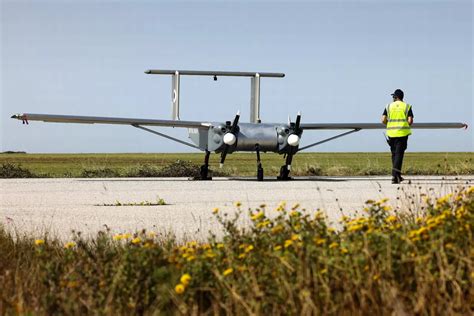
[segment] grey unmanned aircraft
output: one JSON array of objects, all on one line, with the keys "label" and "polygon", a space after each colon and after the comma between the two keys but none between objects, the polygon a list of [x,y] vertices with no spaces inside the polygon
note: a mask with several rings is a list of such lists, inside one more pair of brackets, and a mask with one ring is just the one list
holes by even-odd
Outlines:
[{"label": "grey unmanned aircraft", "polygon": [[[260,117],[260,80],[264,77],[282,78],[286,75],[282,73],[207,71],[171,70],[146,70],[145,74],[172,75],[172,120],[143,119],[83,116],[36,114],[27,113],[14,115],[10,118],[21,120],[25,125],[30,121],[37,121],[63,123],[108,124],[118,124],[129,125],[205,152],[204,163],[201,167],[199,180],[211,180],[209,165],[209,157],[211,152],[220,153],[220,167],[224,164],[227,155],[237,151],[256,152],[257,166],[257,180],[262,181],[264,177],[260,156],[260,152],[273,152],[284,155],[285,163],[280,169],[278,179],[285,180],[292,179],[289,177],[293,156],[298,152],[364,129],[385,129],[385,125],[378,123],[301,123],[301,114],[298,113],[294,122],[289,119],[287,123],[262,123]],[[240,115],[239,111],[232,121],[216,122],[182,121],[179,117],[180,79],[182,75],[199,76],[212,76],[216,81],[219,76],[251,77],[250,123],[239,123]],[[299,148],[302,134],[304,130],[349,130],[340,134]],[[178,139],[157,131],[150,129],[144,126],[179,127],[188,128],[189,137],[194,144]],[[414,123],[411,128],[420,129],[466,128],[467,124],[454,122],[444,123]]]}]

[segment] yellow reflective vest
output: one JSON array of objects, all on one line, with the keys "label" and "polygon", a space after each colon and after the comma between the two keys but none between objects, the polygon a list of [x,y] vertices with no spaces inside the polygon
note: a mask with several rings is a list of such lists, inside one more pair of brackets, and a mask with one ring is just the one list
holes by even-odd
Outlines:
[{"label": "yellow reflective vest", "polygon": [[411,105],[401,101],[396,101],[387,105],[387,118],[388,120],[386,128],[387,128],[387,137],[402,137],[406,136],[411,135],[411,129],[407,119],[408,113],[411,107]]}]

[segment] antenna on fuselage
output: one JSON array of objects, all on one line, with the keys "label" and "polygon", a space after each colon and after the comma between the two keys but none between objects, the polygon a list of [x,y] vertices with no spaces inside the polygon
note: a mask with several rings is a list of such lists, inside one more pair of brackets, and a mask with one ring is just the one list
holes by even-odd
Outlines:
[{"label": "antenna on fuselage", "polygon": [[260,79],[264,77],[282,78],[286,75],[283,73],[249,72],[238,72],[216,71],[204,71],[182,70],[156,70],[153,69],[144,71],[147,74],[172,75],[172,120],[179,120],[179,110],[180,76],[183,75],[206,76],[211,76],[216,81],[219,76],[246,77],[250,77],[251,79],[250,114],[250,123],[260,123],[261,120],[260,115]]}]

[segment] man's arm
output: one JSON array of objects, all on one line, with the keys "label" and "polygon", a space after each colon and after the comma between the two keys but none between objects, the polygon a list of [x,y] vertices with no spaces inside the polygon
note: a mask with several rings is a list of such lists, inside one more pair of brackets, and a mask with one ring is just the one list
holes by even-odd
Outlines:
[{"label": "man's arm", "polygon": [[413,123],[413,112],[411,106],[408,112],[407,119],[409,125],[412,125]]},{"label": "man's arm", "polygon": [[388,113],[387,115],[387,109],[385,109],[381,118],[381,120],[382,124],[386,125],[388,121],[387,117]]}]

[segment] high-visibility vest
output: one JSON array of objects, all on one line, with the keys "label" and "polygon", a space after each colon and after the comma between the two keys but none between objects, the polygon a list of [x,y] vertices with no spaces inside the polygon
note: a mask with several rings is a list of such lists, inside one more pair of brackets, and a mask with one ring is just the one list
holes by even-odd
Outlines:
[{"label": "high-visibility vest", "polygon": [[411,129],[407,119],[408,113],[411,107],[411,105],[401,101],[396,101],[387,105],[387,111],[388,121],[386,126],[387,130],[387,137],[402,137],[406,136],[411,135]]}]

